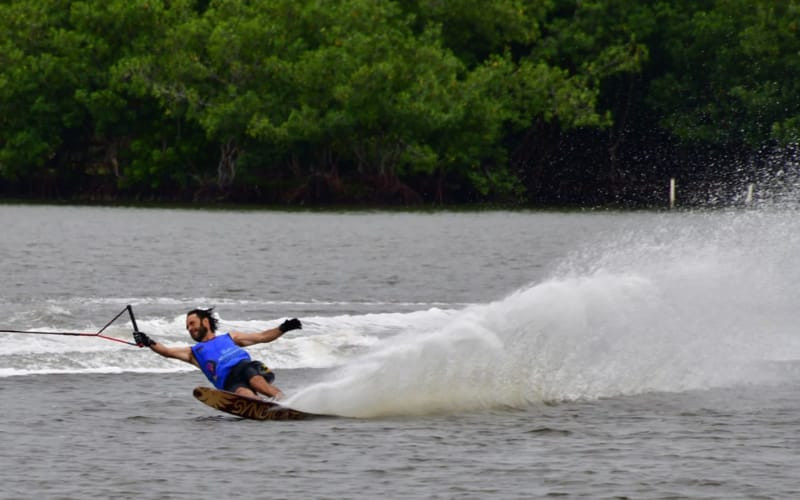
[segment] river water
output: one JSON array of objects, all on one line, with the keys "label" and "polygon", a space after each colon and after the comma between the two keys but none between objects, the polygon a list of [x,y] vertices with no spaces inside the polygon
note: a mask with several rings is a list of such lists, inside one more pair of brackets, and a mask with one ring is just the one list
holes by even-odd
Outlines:
[{"label": "river water", "polygon": [[[800,279],[800,218],[794,209],[657,213],[592,212],[336,213],[0,205],[0,330],[96,332],[130,303],[140,329],[164,344],[188,345],[184,312],[198,306],[215,306],[225,330],[256,331],[297,315],[305,328],[248,351],[274,369],[289,406],[340,417],[297,422],[252,422],[220,414],[193,399],[192,388],[208,384],[198,370],[143,349],[99,338],[0,332],[0,439],[0,498],[237,498],[482,498],[591,497],[794,498],[800,494],[800,340],[796,289]],[[103,333],[130,341],[131,324],[125,314]]]}]

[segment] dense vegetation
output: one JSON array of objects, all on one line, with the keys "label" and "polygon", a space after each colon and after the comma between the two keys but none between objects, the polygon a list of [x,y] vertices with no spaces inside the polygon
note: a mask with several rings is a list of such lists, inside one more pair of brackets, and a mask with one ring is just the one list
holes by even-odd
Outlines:
[{"label": "dense vegetation", "polygon": [[762,180],[772,166],[764,158],[797,145],[800,129],[800,0],[397,0],[0,0],[0,194],[14,197],[165,200],[229,200],[268,203],[454,203],[489,201],[535,204],[662,204],[669,176],[701,189]]}]

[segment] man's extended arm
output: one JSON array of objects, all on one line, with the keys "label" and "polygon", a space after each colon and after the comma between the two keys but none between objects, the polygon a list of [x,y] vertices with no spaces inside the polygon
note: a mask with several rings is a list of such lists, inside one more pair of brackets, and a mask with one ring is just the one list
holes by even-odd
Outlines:
[{"label": "man's extended arm", "polygon": [[255,344],[270,342],[278,338],[288,331],[296,329],[302,329],[302,325],[299,319],[295,318],[285,321],[278,327],[254,333],[234,332],[230,332],[231,339],[238,345],[243,347]]},{"label": "man's extended arm", "polygon": [[194,357],[191,351],[191,348],[187,346],[179,347],[168,347],[149,338],[145,333],[136,331],[138,332],[134,332],[134,339],[139,345],[148,347],[153,351],[165,357],[177,359],[198,366],[197,362]]}]

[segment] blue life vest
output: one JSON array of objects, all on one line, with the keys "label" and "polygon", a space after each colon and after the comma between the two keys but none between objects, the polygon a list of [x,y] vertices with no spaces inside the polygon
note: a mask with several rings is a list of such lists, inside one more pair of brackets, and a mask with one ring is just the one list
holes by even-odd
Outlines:
[{"label": "blue life vest", "polygon": [[214,338],[208,341],[201,342],[191,347],[192,352],[200,367],[203,372],[212,384],[219,389],[223,389],[228,374],[233,366],[242,361],[251,359],[249,354],[235,343],[228,333],[214,337]]}]

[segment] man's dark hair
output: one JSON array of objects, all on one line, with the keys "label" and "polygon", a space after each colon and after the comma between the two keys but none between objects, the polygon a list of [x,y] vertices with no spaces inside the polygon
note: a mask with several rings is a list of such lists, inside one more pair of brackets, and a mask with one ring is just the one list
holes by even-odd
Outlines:
[{"label": "man's dark hair", "polygon": [[211,331],[216,332],[218,324],[218,320],[213,313],[214,307],[206,309],[196,308],[192,310],[187,313],[187,317],[193,314],[197,315],[200,320],[208,319]]}]

